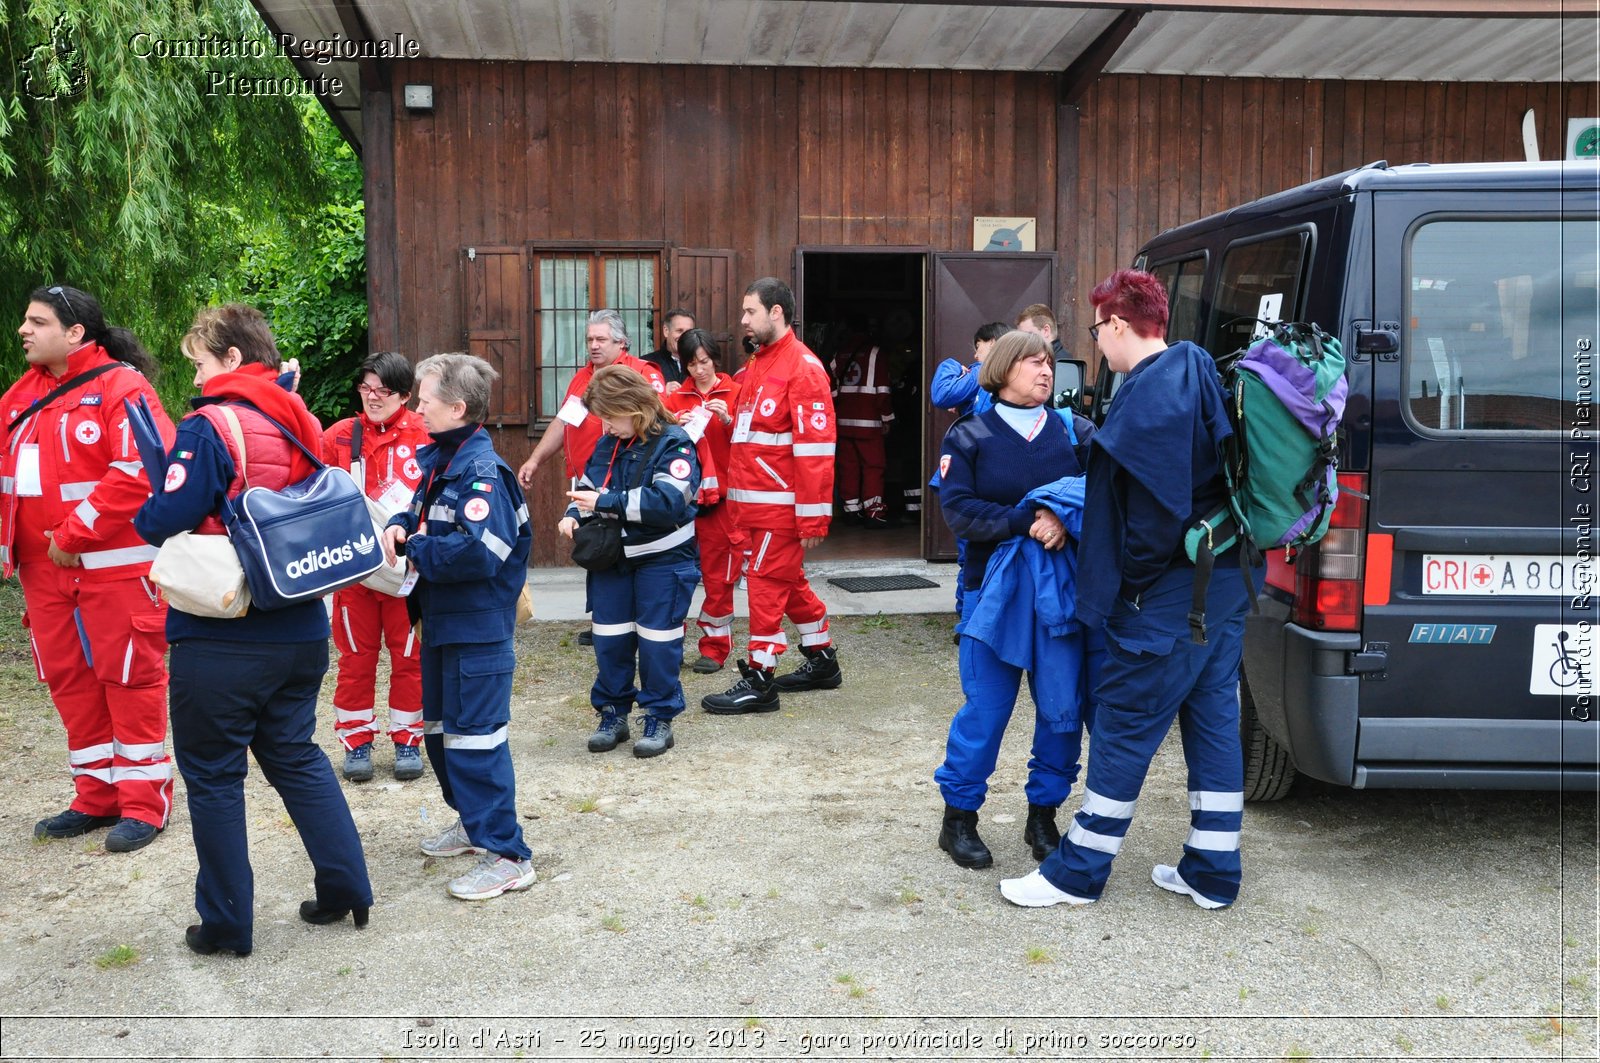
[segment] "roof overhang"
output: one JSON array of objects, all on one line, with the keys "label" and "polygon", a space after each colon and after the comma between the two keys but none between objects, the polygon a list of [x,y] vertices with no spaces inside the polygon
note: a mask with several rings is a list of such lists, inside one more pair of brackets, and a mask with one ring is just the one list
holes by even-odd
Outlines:
[{"label": "roof overhang", "polygon": [[1017,0],[989,4],[872,0],[253,0],[271,30],[304,43],[289,53],[304,76],[340,86],[320,96],[348,138],[359,147],[361,136],[360,85],[384,77],[383,59],[413,57],[479,60],[1023,71],[1061,73],[1081,91],[1101,73],[1404,81],[1600,82],[1600,0],[1228,0],[1145,0],[1139,4],[1084,0]]}]

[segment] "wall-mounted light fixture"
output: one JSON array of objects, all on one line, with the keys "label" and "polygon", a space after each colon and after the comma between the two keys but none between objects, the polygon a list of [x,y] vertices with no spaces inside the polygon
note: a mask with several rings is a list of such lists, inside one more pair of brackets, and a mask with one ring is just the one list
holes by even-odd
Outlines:
[{"label": "wall-mounted light fixture", "polygon": [[403,103],[407,110],[426,112],[432,111],[434,107],[433,88],[430,84],[405,84],[403,90]]}]

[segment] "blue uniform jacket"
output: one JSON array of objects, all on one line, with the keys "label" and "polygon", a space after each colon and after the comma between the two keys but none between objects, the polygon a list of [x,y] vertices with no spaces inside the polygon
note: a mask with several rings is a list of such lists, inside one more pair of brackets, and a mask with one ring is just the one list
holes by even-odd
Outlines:
[{"label": "blue uniform jacket", "polygon": [[482,426],[475,426],[441,468],[435,468],[446,448],[437,443],[420,448],[417,456],[424,475],[411,507],[388,522],[405,528],[409,536],[403,547],[421,579],[411,594],[421,624],[423,643],[428,646],[500,642],[513,636],[517,600],[525,582],[532,535],[525,499],[510,467],[498,456]]},{"label": "blue uniform jacket", "polygon": [[[668,425],[657,438],[623,440],[610,434],[601,438],[578,484],[579,489],[600,490],[595,512],[603,519],[621,519],[625,561],[635,566],[696,559],[698,555],[694,534],[695,502],[701,479],[695,444],[680,426]],[[566,516],[581,517],[575,505],[567,507]],[[640,476],[640,462],[649,462],[648,466]]]},{"label": "blue uniform jacket", "polygon": [[[1225,496],[1218,448],[1233,431],[1227,415],[1226,398],[1214,360],[1199,346],[1182,340],[1138,364],[1123,383],[1105,423],[1090,441],[1085,507],[1089,515],[1080,540],[1081,578],[1078,583],[1078,611],[1087,623],[1098,623],[1111,616],[1119,597],[1132,605],[1171,565],[1188,565],[1181,546],[1186,529],[1220,505]],[[1219,567],[1238,566],[1237,550],[1218,558]]]},{"label": "blue uniform jacket", "polygon": [[[1083,663],[1087,634],[1074,616],[1075,549],[1046,550],[1038,541],[1023,533],[1003,541],[990,559],[978,599],[968,620],[957,628],[963,635],[986,643],[1002,661],[1030,672],[1039,680],[1034,687],[1039,712],[1059,731],[1077,727],[1087,691]],[[1075,538],[1081,528],[1084,493],[1084,476],[1069,476],[1032,490],[1017,506],[1031,526],[1034,511],[1042,506],[1051,509]]]},{"label": "blue uniform jacket", "polygon": [[953,409],[958,415],[981,414],[994,404],[993,397],[978,385],[981,363],[966,365],[955,359],[946,359],[936,367],[929,389],[930,402],[937,408]]}]

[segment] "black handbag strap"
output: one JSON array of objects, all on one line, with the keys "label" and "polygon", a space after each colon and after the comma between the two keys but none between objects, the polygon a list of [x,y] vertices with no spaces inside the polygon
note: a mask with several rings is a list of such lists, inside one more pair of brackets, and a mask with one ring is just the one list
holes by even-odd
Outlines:
[{"label": "black handbag strap", "polygon": [[359,415],[352,420],[352,426],[350,458],[350,470],[353,474],[358,465],[364,465],[364,460],[362,456],[363,436],[363,428]]},{"label": "black handbag strap", "polygon": [[319,471],[328,467],[318,454],[314,453],[289,429],[257,407],[252,403],[240,401],[236,404],[247,407],[260,416],[283,435],[292,445],[300,450],[313,464],[315,469]]},{"label": "black handbag strap", "polygon": [[124,365],[120,362],[108,362],[94,367],[63,382],[44,396],[37,400],[14,418],[8,425],[6,430],[8,436],[23,422],[54,400],[97,377]]}]

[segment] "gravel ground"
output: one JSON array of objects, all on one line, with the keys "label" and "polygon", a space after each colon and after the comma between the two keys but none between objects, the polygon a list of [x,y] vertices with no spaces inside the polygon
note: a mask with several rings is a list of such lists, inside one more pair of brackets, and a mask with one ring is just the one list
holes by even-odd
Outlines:
[{"label": "gravel ground", "polygon": [[[4,647],[0,740],[16,799],[0,815],[0,1057],[189,1059],[838,1058],[1596,1059],[1596,795],[1352,791],[1302,784],[1286,801],[1246,809],[1245,892],[1233,909],[1208,913],[1149,884],[1150,865],[1177,857],[1188,819],[1181,753],[1170,740],[1158,758],[1104,900],[1084,909],[1019,910],[1000,900],[996,882],[1036,866],[1021,841],[1027,705],[1009,733],[981,824],[997,865],[983,872],[958,869],[935,846],[942,804],[931,780],[959,690],[947,616],[841,617],[835,628],[848,681],[839,691],[787,696],[777,715],[724,719],[697,712],[698,698],[731,680],[684,673],[692,710],[680,720],[677,749],[654,761],[585,751],[592,656],[573,642],[571,621],[524,627],[512,739],[522,816],[541,879],[530,891],[475,905],[449,899],[443,884],[462,862],[422,857],[415,842],[449,822],[432,777],[395,784],[382,751],[373,783],[344,785],[364,841],[377,897],[370,928],[304,926],[294,910],[310,893],[310,869],[280,803],[255,772],[246,787],[257,886],[255,954],[245,959],[195,956],[184,947],[195,866],[181,779],[176,813],[166,833],[140,854],[105,854],[99,838],[35,844],[33,821],[60,808],[69,792],[60,724],[13,646]],[[325,694],[322,741],[334,750]]]}]

